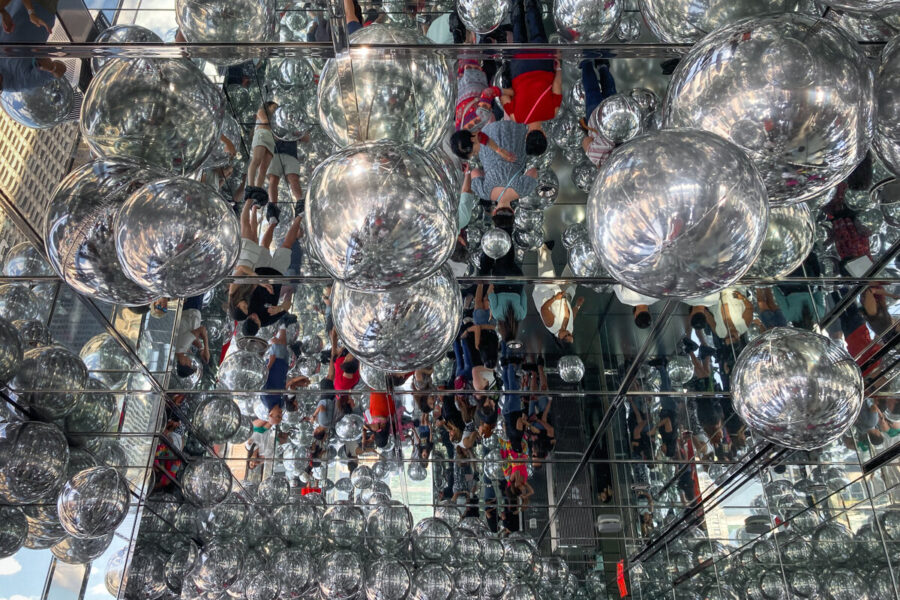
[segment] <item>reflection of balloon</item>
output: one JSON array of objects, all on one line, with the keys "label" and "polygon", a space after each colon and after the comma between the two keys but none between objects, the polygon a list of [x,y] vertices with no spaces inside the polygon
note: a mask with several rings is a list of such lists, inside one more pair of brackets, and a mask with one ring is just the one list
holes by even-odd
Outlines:
[{"label": "reflection of balloon", "polygon": [[745,17],[757,16],[771,13],[794,12],[801,3],[797,0],[641,0],[640,9],[651,31],[661,41],[671,43],[693,43],[713,31]]},{"label": "reflection of balloon", "polygon": [[238,351],[229,354],[219,367],[217,388],[221,389],[234,390],[257,390],[261,388],[266,378],[266,363],[259,355],[248,351]]},{"label": "reflection of balloon", "polygon": [[366,597],[370,600],[402,600],[406,598],[410,587],[410,573],[406,566],[399,561],[384,559],[368,565],[368,575],[366,581]]},{"label": "reflection of balloon", "polygon": [[363,362],[385,371],[408,371],[429,366],[443,356],[455,337],[462,309],[459,287],[448,267],[444,267],[440,271],[424,280],[404,288],[393,289],[382,293],[355,291],[338,282],[333,290],[333,317],[336,330],[348,349]]},{"label": "reflection of balloon", "polygon": [[[83,389],[87,378],[87,371],[80,358],[61,346],[47,346],[31,349],[25,352],[19,370],[9,386],[19,394],[19,400],[27,405],[40,416],[47,419],[57,419],[65,416],[73,410],[81,395],[79,391]],[[41,390],[75,390],[70,392]]]},{"label": "reflection of balloon", "polygon": [[561,357],[558,364],[559,375],[566,383],[575,383],[579,381],[583,378],[585,368],[582,359],[576,355],[569,355]]},{"label": "reflection of balloon", "polygon": [[[320,126],[337,145],[345,146],[359,140],[374,140],[387,139],[413,143],[426,150],[433,148],[444,133],[448,115],[452,113],[454,86],[447,60],[437,53],[421,50],[401,61],[373,50],[367,57],[353,56],[353,81],[355,97],[344,96],[339,72],[350,57],[329,59],[322,71],[318,86],[318,109]],[[351,35],[351,44],[387,43],[430,44],[430,40],[414,30],[394,25],[372,24]],[[358,118],[359,131],[354,133],[350,120],[351,115]]]},{"label": "reflection of balloon", "polygon": [[240,427],[241,415],[237,405],[229,396],[211,395],[202,400],[194,411],[191,421],[200,437],[208,443],[213,444],[223,443],[231,438]]},{"label": "reflection of balloon", "polygon": [[450,526],[441,519],[433,518],[427,518],[422,520],[413,528],[412,535],[413,546],[418,553],[425,558],[435,560],[445,558],[453,544],[453,538]]},{"label": "reflection of balloon", "polygon": [[592,0],[554,0],[553,14],[559,34],[569,41],[587,43],[607,41],[615,32],[624,7],[624,2],[617,0],[610,2],[603,2]]},{"label": "reflection of balloon", "polygon": [[484,233],[481,239],[481,246],[484,253],[489,257],[497,260],[509,252],[512,243],[509,234],[503,229],[497,227],[493,227]]},{"label": "reflection of balloon", "polygon": [[381,290],[408,284],[434,273],[452,253],[457,234],[456,199],[437,163],[426,153],[411,145],[387,142],[356,144],[330,157],[316,169],[309,187],[305,224],[313,251],[332,276],[360,289]]},{"label": "reflection of balloon", "polygon": [[489,33],[497,28],[509,14],[511,9],[511,0],[457,0],[457,10],[459,18],[468,30],[481,35]]},{"label": "reflection of balloon", "polygon": [[81,113],[81,131],[90,148],[101,156],[115,156],[134,159],[175,173],[191,173],[199,168],[219,139],[221,122],[225,111],[224,95],[199,68],[187,59],[131,59],[111,62],[94,77],[84,97]]},{"label": "reflection of balloon", "polygon": [[11,247],[5,255],[3,269],[3,274],[9,277],[18,277],[49,276],[54,274],[50,266],[38,250],[30,243],[26,242],[22,242]]},{"label": "reflection of balloon", "polygon": [[233,268],[240,250],[240,226],[233,210],[210,186],[181,176],[148,184],[130,196],[121,208],[115,222],[116,234],[116,251],[126,275],[139,285],[162,297],[188,297],[204,293],[217,285]]},{"label": "reflection of balloon", "polygon": [[161,173],[146,169],[128,161],[113,159],[92,161],[73,171],[59,184],[54,192],[44,223],[45,248],[51,265],[63,280],[78,292],[104,302],[135,306],[148,304],[155,296],[132,281],[122,271],[115,249],[114,222],[118,209],[132,193],[150,180],[161,177]]},{"label": "reflection of balloon", "polygon": [[337,550],[330,553],[323,558],[321,564],[321,573],[318,584],[320,592],[323,598],[356,598],[363,588],[363,563],[358,554],[348,550]]},{"label": "reflection of balloon", "polygon": [[0,497],[9,503],[32,503],[43,500],[56,493],[64,481],[69,454],[65,437],[59,428],[54,425],[38,422],[24,422],[6,425],[0,433]]},{"label": "reflection of balloon", "polygon": [[[45,74],[41,84],[17,91],[0,91],[0,108],[14,121],[23,126],[38,129],[52,128],[68,120],[74,104],[74,92],[72,86],[65,77],[56,78]],[[27,60],[6,58],[7,61],[16,60]]]},{"label": "reflection of balloon", "polygon": [[[144,27],[137,25],[115,25],[102,31],[97,37],[94,43],[101,44],[112,44],[116,45],[146,43],[161,43],[163,40],[154,32]],[[91,68],[93,73],[97,74],[104,65],[112,59],[108,57],[98,57],[91,57]]]},{"label": "reflection of balloon", "polygon": [[20,508],[12,506],[0,506],[0,558],[5,558],[11,556],[16,553],[25,541],[28,531],[28,525],[26,521],[25,516]]},{"label": "reflection of balloon", "polygon": [[812,214],[805,202],[792,205],[775,207],[770,210],[766,235],[759,255],[747,274],[751,276],[775,279],[786,276],[802,264],[811,251],[814,242],[815,226]]},{"label": "reflection of balloon", "polygon": [[184,470],[182,482],[182,489],[186,499],[196,505],[202,507],[212,507],[225,500],[232,488],[232,475],[226,463],[222,460],[211,458],[204,458],[190,463]]},{"label": "reflection of balloon", "polygon": [[132,368],[131,361],[117,341],[105,331],[93,337],[82,346],[79,355],[89,372],[97,371],[91,375],[108,388],[120,388],[125,382],[129,372]]},{"label": "reflection of balloon", "polygon": [[718,136],[696,130],[668,130],[654,132],[636,139],[616,150],[602,168],[589,196],[588,221],[593,243],[605,268],[622,284],[642,294],[654,297],[699,297],[724,289],[745,273],[757,256],[765,234],[768,210],[764,186],[755,167],[737,147]]},{"label": "reflection of balloon", "polygon": [[726,137],[744,150],[759,169],[773,204],[804,201],[843,181],[865,156],[871,140],[873,127],[873,75],[860,48],[842,30],[819,19],[794,13],[766,16],[732,25],[705,37],[680,63],[666,94],[664,121],[665,126],[701,129]]},{"label": "reflection of balloon", "polygon": [[604,138],[616,144],[622,143],[633,138],[641,132],[643,117],[640,106],[632,97],[626,94],[615,94],[604,99],[591,115],[590,121]]},{"label": "reflection of balloon", "polygon": [[57,500],[57,509],[61,524],[70,535],[79,538],[91,538],[113,533],[127,514],[130,502],[130,495],[127,485],[114,468],[98,466],[80,472],[65,482]]},{"label": "reflection of balloon", "polygon": [[114,534],[110,534],[89,538],[78,538],[71,536],[67,536],[52,546],[50,550],[53,555],[60,561],[71,564],[84,564],[89,563],[98,558],[104,553],[111,544]]},{"label": "reflection of balloon", "polygon": [[[237,44],[249,44],[274,41],[276,31],[276,11],[275,0],[175,0],[175,14],[177,23],[186,40],[193,43],[218,42],[225,42]],[[247,58],[236,52],[210,57],[210,61],[220,65],[234,65],[244,62]]]},{"label": "reflection of balloon", "polygon": [[896,176],[900,171],[900,59],[900,55],[897,51],[900,44],[895,37],[882,51],[881,62],[877,75],[875,90],[876,109],[875,132],[873,146],[878,156],[889,170]]},{"label": "reflection of balloon", "polygon": [[15,374],[21,362],[23,355],[23,345],[16,327],[11,322],[4,318],[0,317],[0,384],[8,382]]},{"label": "reflection of balloon", "polygon": [[669,359],[667,367],[667,371],[671,384],[675,386],[679,386],[685,384],[693,377],[694,371],[693,364],[689,356],[682,355],[676,355]]},{"label": "reflection of balloon", "polygon": [[733,401],[736,412],[754,433],[769,441],[791,448],[809,450],[823,446],[840,437],[855,421],[863,403],[863,380],[858,366],[843,347],[829,338],[804,330],[788,328],[774,328],[761,335],[744,348],[737,361],[732,376]]},{"label": "reflection of balloon", "polygon": [[[97,433],[106,432],[113,424],[114,417],[117,412],[117,402],[113,394],[107,392],[107,387],[96,379],[89,377],[85,386],[86,392],[76,404],[74,408],[65,418],[65,428],[68,434],[83,433]],[[81,437],[76,437],[76,441],[85,442],[87,438]]]},{"label": "reflection of balloon", "polygon": [[39,319],[41,309],[35,296],[27,285],[19,284],[6,284],[0,286],[0,314],[6,319],[10,321]]}]

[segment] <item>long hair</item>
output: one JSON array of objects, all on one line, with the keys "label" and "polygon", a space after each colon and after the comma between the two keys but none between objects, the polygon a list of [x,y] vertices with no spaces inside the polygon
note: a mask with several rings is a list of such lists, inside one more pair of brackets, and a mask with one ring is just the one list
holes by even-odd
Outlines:
[{"label": "long hair", "polygon": [[508,343],[516,339],[518,331],[519,323],[516,319],[513,311],[509,309],[504,318],[497,323],[498,330],[504,342]]}]

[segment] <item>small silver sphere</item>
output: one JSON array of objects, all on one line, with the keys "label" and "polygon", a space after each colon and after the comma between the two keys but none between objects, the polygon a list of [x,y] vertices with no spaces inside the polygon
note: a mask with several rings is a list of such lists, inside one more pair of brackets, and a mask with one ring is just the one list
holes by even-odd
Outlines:
[{"label": "small silver sphere", "polygon": [[843,435],[855,422],[863,403],[863,380],[858,366],[843,347],[829,338],[804,330],[780,327],[769,330],[754,340],[741,352],[732,373],[732,398],[736,412],[752,431],[767,440],[793,449],[810,450],[824,446]]},{"label": "small silver sphere", "polygon": [[257,390],[261,389],[266,379],[267,372],[266,363],[258,354],[247,351],[238,351],[228,355],[224,361],[219,365],[217,388],[228,390]]},{"label": "small silver sphere", "polygon": [[87,469],[78,473],[65,483],[57,499],[57,509],[61,525],[72,536],[78,538],[93,538],[113,533],[126,516],[130,505],[130,494],[127,485],[114,468],[102,466]]},{"label": "small silver sphere", "polygon": [[567,41],[579,43],[590,43],[603,42],[609,39],[616,31],[625,3],[620,0],[605,1],[585,0],[554,0],[553,15],[559,33]]},{"label": "small silver sphere", "polygon": [[619,41],[625,43],[631,42],[636,40],[640,37],[642,28],[641,23],[641,18],[637,15],[633,13],[628,13],[623,15],[617,27],[616,36]]},{"label": "small silver sphere", "polygon": [[629,94],[615,94],[603,100],[590,117],[590,125],[595,126],[602,136],[615,144],[619,144],[629,140],[641,133],[643,118],[640,106]]},{"label": "small silver sphere", "polygon": [[105,386],[109,388],[118,389],[124,385],[130,372],[134,368],[128,356],[116,340],[110,334],[103,332],[93,337],[84,344],[79,352],[79,356],[84,363],[89,372],[97,371],[92,376]]},{"label": "small silver sphere", "polygon": [[315,170],[307,193],[306,227],[313,252],[332,276],[358,289],[383,290],[417,281],[435,272],[452,253],[457,235],[457,192],[449,188],[446,178],[428,154],[412,145],[386,141],[353,145],[331,156]]},{"label": "small silver sphere", "polygon": [[212,458],[205,458],[196,460],[187,465],[182,476],[182,489],[185,499],[197,506],[207,508],[215,506],[227,498],[232,488],[232,476],[229,468],[223,460]]},{"label": "small silver sphere", "polygon": [[[237,44],[250,44],[274,41],[276,37],[276,0],[175,0],[175,15],[179,28],[186,40],[192,43],[225,42]],[[220,65],[235,65],[246,61],[247,57],[237,52],[233,52],[209,58],[211,62]]]},{"label": "small silver sphere", "polygon": [[15,554],[22,546],[28,533],[28,525],[25,516],[20,508],[12,506],[0,506],[0,558],[6,558]]},{"label": "small silver sphere", "polygon": [[454,588],[454,583],[449,572],[446,567],[438,563],[430,563],[422,566],[417,569],[412,578],[413,597],[422,600],[448,600]]},{"label": "small silver sphere", "polygon": [[94,160],[73,171],[57,186],[47,212],[43,230],[46,250],[51,266],[58,275],[78,292],[103,302],[133,306],[146,305],[157,296],[133,282],[123,272],[116,253],[114,223],[118,210],[131,194],[150,180],[162,178],[161,172],[145,168],[125,159]]},{"label": "small silver sphere", "polygon": [[234,435],[241,425],[241,414],[238,406],[230,397],[216,394],[205,397],[194,411],[191,420],[198,436],[210,444],[219,444],[229,440]]},{"label": "small silver sphere", "polygon": [[587,221],[594,246],[604,267],[623,285],[646,296],[687,298],[704,296],[726,288],[744,274],[756,258],[764,238],[768,212],[765,188],[757,170],[739,148],[716,135],[694,130],[664,130],[644,135],[616,150],[600,171],[589,196]]},{"label": "small silver sphere", "polygon": [[741,147],[760,170],[772,204],[793,203],[808,200],[843,181],[865,156],[873,135],[874,99],[873,74],[858,44],[839,28],[820,19],[794,13],[745,20],[715,32],[699,42],[679,64],[668,90],[663,118],[664,126],[700,129],[721,135]]},{"label": "small silver sphere", "polygon": [[768,226],[759,256],[747,272],[749,276],[777,279],[788,275],[802,264],[812,250],[815,234],[815,222],[807,204],[799,203],[793,205],[774,207],[770,210]]},{"label": "small silver sphere", "polygon": [[[65,418],[65,430],[70,434],[105,433],[114,425],[114,418],[118,412],[118,408],[115,396],[107,392],[108,387],[93,377],[89,377],[85,386],[89,392],[82,395],[72,411]],[[76,436],[75,440],[83,443],[88,441],[88,436]]]},{"label": "small silver sphere", "polygon": [[[154,32],[144,27],[137,25],[115,25],[102,31],[97,37],[94,43],[117,45],[147,43],[162,43],[163,40]],[[92,72],[96,75],[105,64],[114,59],[99,56],[91,58],[91,66]]]},{"label": "small silver sphere", "polygon": [[415,551],[425,558],[435,560],[445,558],[453,544],[453,536],[450,526],[441,519],[433,518],[422,519],[412,530],[412,540]]},{"label": "small silver sphere", "polygon": [[109,547],[114,537],[113,533],[91,538],[79,538],[71,536],[66,536],[50,548],[51,552],[59,561],[70,564],[87,564],[102,556]]},{"label": "small silver sphere", "polygon": [[188,59],[130,59],[112,61],[94,77],[84,97],[81,113],[81,132],[91,149],[102,157],[112,156],[128,158],[179,174],[190,174],[200,167],[219,140],[221,123],[225,112],[224,94]]},{"label": "small silver sphere", "polygon": [[457,0],[456,7],[459,17],[466,29],[480,35],[489,33],[497,28],[509,16],[512,5],[512,0]]},{"label": "small silver sphere", "polygon": [[567,383],[576,383],[582,379],[584,375],[585,369],[584,363],[580,357],[576,355],[569,355],[561,357],[558,364],[559,373],[560,377]]},{"label": "small silver sphere", "polygon": [[11,284],[0,285],[0,314],[4,318],[10,321],[41,319],[41,309],[38,300],[30,288],[26,285],[17,283]]},{"label": "small silver sphere", "polygon": [[366,600],[402,600],[406,599],[411,586],[411,579],[409,569],[402,563],[396,560],[384,559],[370,564],[367,569],[368,573],[366,580]]},{"label": "small silver sphere", "polygon": [[[355,104],[350,107],[351,97],[345,97],[339,74],[351,57],[329,59],[321,73],[318,86],[318,109],[320,126],[335,143],[342,147],[358,141],[370,141],[386,139],[412,143],[426,151],[435,147],[445,132],[448,117],[453,111],[455,81],[446,58],[436,53],[421,50],[399,62],[373,50],[368,57],[353,56]],[[373,24],[359,30],[351,36],[351,44],[358,45],[380,43],[431,44],[430,40],[417,31],[395,25]]]},{"label": "small silver sphere", "polygon": [[240,251],[240,225],[232,209],[214,189],[200,182],[182,176],[150,183],[131,195],[120,209],[115,222],[117,255],[125,272],[135,283],[161,297],[188,297],[204,293],[219,284],[233,269]]},{"label": "small silver sphere", "polygon": [[667,371],[671,384],[675,386],[679,386],[685,384],[693,377],[694,371],[693,363],[689,357],[684,355],[677,355],[668,360]]},{"label": "small silver sphere", "polygon": [[443,356],[455,337],[461,316],[462,304],[458,285],[448,266],[424,280],[404,288],[393,289],[382,293],[355,291],[339,282],[335,285],[333,293],[333,317],[336,330],[346,347],[361,361],[384,371],[409,371],[431,365]]},{"label": "small silver sphere", "polygon": [[34,277],[49,276],[53,275],[53,271],[38,249],[28,242],[23,242],[13,246],[8,250],[4,259],[3,274],[9,277]]},{"label": "small silver sphere", "polygon": [[484,233],[481,239],[481,246],[484,253],[489,257],[494,259],[498,259],[507,254],[511,247],[512,242],[508,233],[502,229],[497,227],[493,227]]}]

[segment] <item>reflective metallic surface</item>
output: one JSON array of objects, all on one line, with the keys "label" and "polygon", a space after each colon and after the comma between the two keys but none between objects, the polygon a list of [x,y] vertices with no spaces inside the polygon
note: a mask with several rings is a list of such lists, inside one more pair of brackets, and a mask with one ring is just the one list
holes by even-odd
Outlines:
[{"label": "reflective metallic surface", "polygon": [[625,4],[624,0],[612,0],[601,2],[597,2],[590,0],[554,0],[553,7],[554,20],[561,36],[568,41],[576,42],[600,42],[608,40],[616,31]]},{"label": "reflective metallic surface", "polygon": [[81,132],[91,149],[100,156],[128,158],[178,174],[189,174],[199,167],[218,141],[224,110],[224,96],[194,64],[184,59],[136,59],[111,62],[95,76],[85,94],[80,117]]},{"label": "reflective metallic surface", "polygon": [[17,392],[19,400],[40,416],[47,419],[58,419],[72,412],[80,397],[79,393],[72,391],[68,392],[60,390],[82,390],[87,378],[87,370],[80,358],[61,346],[48,346],[26,350],[13,380],[9,384],[11,389]]},{"label": "reflective metallic surface", "polygon": [[616,144],[622,143],[633,138],[641,132],[643,117],[640,105],[628,95],[622,94],[617,94],[605,99],[591,116],[591,125],[596,124],[596,129],[608,140]]},{"label": "reflective metallic surface", "polygon": [[408,284],[435,272],[446,260],[452,251],[457,232],[456,200],[437,164],[425,153],[411,145],[386,141],[354,145],[331,156],[315,170],[307,196],[306,225],[312,250],[333,277],[359,289],[382,290]]},{"label": "reflective metallic surface", "polygon": [[802,264],[813,248],[815,229],[812,214],[806,204],[798,203],[793,205],[774,207],[769,210],[769,219],[765,237],[758,257],[748,272],[752,276],[775,279],[788,275]]},{"label": "reflective metallic surface", "polygon": [[4,318],[0,318],[0,382],[8,382],[17,372],[23,356],[23,346],[18,331],[12,323]]},{"label": "reflective metallic surface", "polygon": [[[189,42],[223,42],[248,43],[272,41],[275,37],[276,27],[276,4],[274,0],[175,0],[175,14],[180,31]],[[233,58],[222,57],[212,61],[222,65],[237,64],[244,61],[239,57]]]},{"label": "reflective metallic surface", "polygon": [[57,509],[60,519],[60,523],[69,534],[76,538],[87,539],[112,534],[126,516],[130,501],[130,495],[126,484],[115,469],[107,467],[94,467],[80,472],[70,479],[64,484],[57,500]]},{"label": "reflective metallic surface", "polygon": [[509,15],[512,4],[512,0],[457,0],[457,10],[460,19],[466,28],[478,34],[486,34],[496,29]]},{"label": "reflective metallic surface", "polygon": [[401,372],[428,366],[441,358],[450,346],[456,334],[462,308],[458,284],[449,269],[445,267],[430,277],[404,288],[396,288],[383,293],[356,291],[339,282],[334,286],[333,309],[335,328],[346,347],[361,361],[381,370]]},{"label": "reflective metallic surface", "polygon": [[802,3],[797,0],[640,0],[640,9],[648,26],[655,36],[662,41],[674,43],[694,43],[713,31],[747,17],[761,16],[766,14],[798,11]]},{"label": "reflective metallic surface", "polygon": [[69,454],[65,439],[59,428],[51,424],[29,421],[24,423],[6,424],[0,432],[0,496],[8,504],[31,503],[41,500],[52,500],[65,480]]},{"label": "reflective metallic surface", "polygon": [[54,127],[68,120],[74,105],[74,92],[71,85],[66,79],[48,76],[39,85],[15,91],[7,90],[0,91],[0,106],[7,115],[16,122],[26,127],[38,129],[45,129]]},{"label": "reflective metallic surface", "polygon": [[723,289],[745,273],[757,256],[765,235],[768,207],[762,182],[755,168],[736,146],[717,136],[698,131],[672,130],[645,135],[618,149],[603,167],[590,193],[588,208],[588,229],[603,266],[622,284],[645,295],[656,297],[698,297]]},{"label": "reflective metallic surface", "polygon": [[876,104],[875,127],[875,134],[873,142],[873,148],[889,170],[896,175],[900,170],[900,54],[897,41],[892,41],[883,50],[875,84],[875,100]]},{"label": "reflective metallic surface", "polygon": [[[108,28],[101,32],[97,37],[96,42],[100,43],[117,44],[139,43],[154,42],[162,42],[162,39],[154,32],[144,27],[137,25],[117,25]],[[91,68],[94,74],[98,73],[100,70],[110,60],[102,57],[96,57],[91,59]]]},{"label": "reflective metallic surface", "polygon": [[120,208],[115,222],[117,255],[126,275],[140,286],[161,297],[188,297],[204,293],[218,284],[233,268],[237,260],[241,243],[239,223],[231,207],[209,186],[183,177],[176,177],[147,184],[130,196]]},{"label": "reflective metallic surface", "polygon": [[[374,53],[364,59],[353,59],[353,92],[355,96],[355,113],[352,118],[359,120],[358,132],[351,124],[347,105],[351,100],[342,88],[339,73],[346,58],[329,60],[322,71],[318,87],[318,111],[320,125],[334,142],[343,147],[358,141],[370,141],[386,139],[413,143],[425,150],[430,150],[437,144],[452,113],[454,89],[448,64],[444,56],[421,50],[407,61],[396,61],[389,57]],[[351,37],[352,44],[389,43],[429,44],[429,40],[417,32],[394,25],[375,24],[360,30]]]},{"label": "reflective metallic surface", "polygon": [[733,380],[734,405],[736,411],[752,430],[768,440],[790,448],[809,450],[820,447],[839,437],[852,426],[863,404],[863,384],[860,369],[843,348],[829,338],[803,330],[787,328],[775,328],[758,337],[743,350],[735,366]]},{"label": "reflective metallic surface", "polygon": [[679,64],[665,99],[664,125],[668,127],[691,127],[720,134],[744,149],[759,169],[773,204],[800,202],[813,197],[843,180],[864,157],[873,133],[873,74],[857,46],[842,30],[820,20],[797,14],[784,14],[739,22],[701,40]]}]

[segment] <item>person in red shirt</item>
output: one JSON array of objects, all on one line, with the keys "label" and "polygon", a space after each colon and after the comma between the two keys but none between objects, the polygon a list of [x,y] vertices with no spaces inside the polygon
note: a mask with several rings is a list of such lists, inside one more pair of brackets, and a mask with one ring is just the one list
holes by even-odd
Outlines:
[{"label": "person in red shirt", "polygon": [[[515,121],[527,125],[529,130],[526,140],[526,147],[535,148],[542,146],[546,148],[546,137],[541,129],[542,123],[555,117],[562,102],[562,75],[559,62],[547,53],[522,53],[509,62],[512,81],[512,95],[505,93],[500,99],[505,112]],[[543,25],[541,8],[537,0],[517,0],[513,7],[511,16],[514,42],[528,44],[547,43],[548,39]]]},{"label": "person in red shirt", "polygon": [[335,361],[334,378],[334,389],[340,391],[353,389],[360,380],[359,365],[359,361],[350,354],[345,349]]},{"label": "person in red shirt", "polygon": [[[854,302],[839,317],[841,330],[848,352],[863,369],[863,376],[868,376],[881,361],[865,366],[882,347],[879,343],[872,343],[873,339],[861,312],[858,304]],[[832,292],[832,297],[836,302],[840,300],[842,294],[847,294],[847,289],[840,292]]]}]

